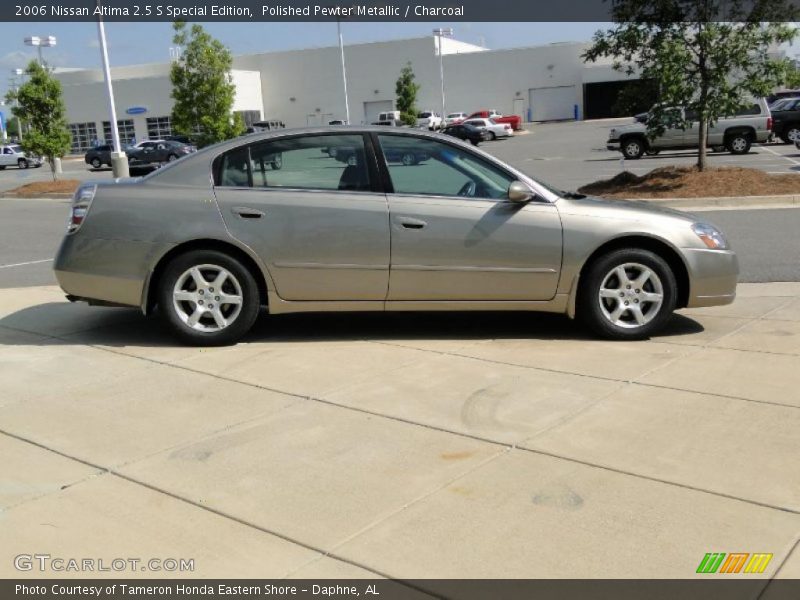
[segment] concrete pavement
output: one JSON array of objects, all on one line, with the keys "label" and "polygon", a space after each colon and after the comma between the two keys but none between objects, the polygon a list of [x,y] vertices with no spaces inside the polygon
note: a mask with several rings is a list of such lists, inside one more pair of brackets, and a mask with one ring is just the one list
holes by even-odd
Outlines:
[{"label": "concrete pavement", "polygon": [[176,346],[157,321],[130,310],[69,305],[54,286],[0,289],[0,452],[6,458],[0,467],[0,577],[82,576],[86,573],[17,572],[12,557],[23,552],[65,557],[194,558],[194,572],[123,572],[125,576],[261,577],[606,577],[692,578],[705,552],[773,552],[765,577],[797,577],[800,557],[800,311],[800,283],[742,284],[737,302],[727,307],[680,311],[665,334],[646,342],[614,343],[592,339],[580,326],[560,316],[528,314],[263,315],[244,343],[228,348],[201,349]]}]

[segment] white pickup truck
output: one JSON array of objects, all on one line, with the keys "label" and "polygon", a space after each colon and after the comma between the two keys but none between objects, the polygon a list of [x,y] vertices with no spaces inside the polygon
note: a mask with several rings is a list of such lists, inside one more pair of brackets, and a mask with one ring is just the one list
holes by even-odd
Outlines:
[{"label": "white pickup truck", "polygon": [[443,119],[438,113],[431,111],[422,111],[418,113],[417,123],[417,127],[432,130],[437,130],[442,128],[443,124]]},{"label": "white pickup truck", "polygon": [[41,167],[43,160],[39,157],[27,156],[19,144],[10,144],[0,146],[0,171],[9,166],[15,166],[21,169],[26,169],[32,167]]}]

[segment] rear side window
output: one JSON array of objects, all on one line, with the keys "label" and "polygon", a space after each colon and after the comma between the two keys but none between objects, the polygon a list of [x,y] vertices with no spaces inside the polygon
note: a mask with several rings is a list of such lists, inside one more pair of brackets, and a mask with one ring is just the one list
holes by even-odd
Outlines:
[{"label": "rear side window", "polygon": [[363,136],[359,135],[326,135],[322,136],[307,136],[259,142],[231,151],[221,157],[215,180],[217,186],[227,187],[283,188],[337,191],[370,191],[371,187]]},{"label": "rear side window", "polygon": [[758,104],[754,103],[747,106],[739,110],[735,113],[737,117],[738,116],[761,115],[761,109]]}]

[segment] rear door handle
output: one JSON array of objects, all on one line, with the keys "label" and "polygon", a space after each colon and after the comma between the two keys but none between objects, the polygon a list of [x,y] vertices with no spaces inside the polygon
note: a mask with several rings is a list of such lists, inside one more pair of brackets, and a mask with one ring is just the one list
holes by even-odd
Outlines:
[{"label": "rear door handle", "polygon": [[424,228],[427,224],[426,222],[421,220],[408,217],[399,217],[398,220],[402,227],[408,229],[420,229]]},{"label": "rear door handle", "polygon": [[243,219],[259,219],[265,216],[264,212],[259,210],[247,207],[235,207],[230,210],[238,216]]}]

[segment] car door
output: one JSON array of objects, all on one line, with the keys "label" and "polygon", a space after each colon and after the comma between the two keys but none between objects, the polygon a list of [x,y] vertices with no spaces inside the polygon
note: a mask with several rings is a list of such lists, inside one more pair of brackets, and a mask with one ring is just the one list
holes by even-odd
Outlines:
[{"label": "car door", "polygon": [[15,164],[14,158],[14,154],[10,147],[6,146],[2,148],[2,153],[0,153],[0,166],[9,166]]},{"label": "car door", "polygon": [[[515,176],[488,159],[454,143],[401,134],[376,134],[390,187],[389,202],[392,236],[389,301],[416,300],[549,300],[555,295],[562,258],[562,235],[560,218],[554,204],[539,200],[523,204],[508,202],[507,191]],[[385,160],[384,156],[402,156],[409,153],[424,159],[411,165]]]},{"label": "car door", "polygon": [[685,146],[685,131],[677,125],[682,117],[682,109],[675,107],[663,109],[662,118],[665,128],[663,134],[655,138],[651,143],[652,146],[658,148],[677,148]]},{"label": "car door", "polygon": [[363,134],[315,134],[287,136],[244,145],[221,156],[215,162],[215,192],[223,218],[231,234],[256,252],[267,265],[278,295],[285,300],[311,301],[384,301],[388,290],[390,247],[389,216],[386,197],[378,183],[376,161],[367,139]]}]

